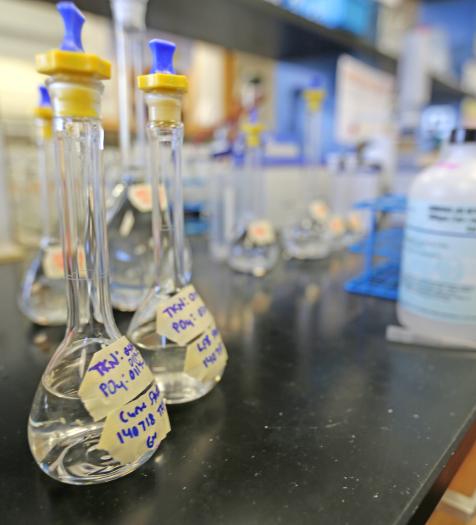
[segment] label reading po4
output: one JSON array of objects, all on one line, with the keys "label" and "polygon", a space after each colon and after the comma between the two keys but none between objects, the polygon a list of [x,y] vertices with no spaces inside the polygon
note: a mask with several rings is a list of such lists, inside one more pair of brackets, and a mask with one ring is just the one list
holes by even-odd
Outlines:
[{"label": "label reading po4", "polygon": [[182,346],[187,344],[206,330],[213,320],[212,316],[204,304],[203,301],[192,285],[188,285],[182,289],[179,293],[167,299],[160,304],[157,311],[156,324],[156,329],[157,333]]},{"label": "label reading po4", "polygon": [[108,451],[114,459],[124,464],[132,463],[149,451],[155,451],[171,429],[165,402],[157,384],[154,382],[145,393],[132,401],[110,413],[106,419],[98,446],[101,449]]},{"label": "label reading po4", "polygon": [[[64,278],[64,272],[63,251],[61,246],[49,246],[46,250],[43,260],[43,270],[47,278],[52,279],[59,279]],[[84,249],[78,248],[77,255],[80,277],[86,277],[86,266]]]},{"label": "label reading po4", "polygon": [[144,213],[150,212],[152,209],[152,197],[151,186],[148,184],[133,184],[128,187],[128,196],[129,200],[136,209],[141,212]]},{"label": "label reading po4", "polygon": [[320,200],[312,201],[309,207],[309,212],[312,218],[317,222],[324,222],[328,219],[329,213],[329,209],[326,203]]},{"label": "label reading po4", "polygon": [[253,244],[261,246],[272,244],[275,240],[275,233],[272,225],[269,221],[265,220],[258,220],[250,223],[247,229],[247,236],[250,242],[254,243]]},{"label": "label reading po4", "polygon": [[124,337],[123,337],[96,352],[93,356],[87,369],[79,390],[79,396],[88,411],[95,421],[102,419],[112,411],[131,401],[147,387],[153,380],[153,376],[138,350]]},{"label": "label reading po4", "polygon": [[184,370],[187,374],[201,381],[210,381],[214,379],[219,380],[228,359],[228,355],[224,344],[217,328],[213,322],[204,333],[187,346]]}]

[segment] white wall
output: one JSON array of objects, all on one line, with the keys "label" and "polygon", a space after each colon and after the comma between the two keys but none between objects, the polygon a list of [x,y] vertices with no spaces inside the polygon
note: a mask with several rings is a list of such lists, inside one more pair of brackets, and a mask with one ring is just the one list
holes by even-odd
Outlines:
[{"label": "white wall", "polygon": [[[34,55],[58,47],[62,40],[63,30],[62,20],[53,4],[24,0],[0,0],[0,115],[11,126],[21,126],[22,119],[29,122],[34,108],[37,103],[37,86],[46,78],[35,72]],[[83,44],[86,51],[97,54],[109,60],[113,59],[113,36],[111,24],[107,19],[87,13],[83,34]],[[103,117],[113,119],[116,113],[115,81],[105,81],[106,92],[103,101]]]}]

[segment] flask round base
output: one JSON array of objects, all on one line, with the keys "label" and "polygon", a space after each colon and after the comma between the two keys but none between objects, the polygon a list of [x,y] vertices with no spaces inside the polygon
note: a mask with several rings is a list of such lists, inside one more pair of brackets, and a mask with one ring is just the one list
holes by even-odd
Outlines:
[{"label": "flask round base", "polygon": [[[95,428],[86,428],[82,431],[68,434],[53,431],[48,433],[35,429],[35,425],[30,421],[28,431],[29,442],[32,453],[39,467],[50,477],[64,483],[76,485],[85,485],[103,483],[125,476],[147,461],[153,453],[142,457],[137,463],[124,465],[115,460],[105,451],[97,448],[103,424],[97,424]],[[49,446],[54,443],[45,456],[41,455],[45,446]]]},{"label": "flask round base", "polygon": [[[138,349],[154,375],[160,389],[163,393],[167,404],[178,404],[192,402],[202,397],[212,390],[216,384],[220,381],[223,370],[220,371],[220,375],[211,380],[205,381],[194,377],[184,371],[187,349],[176,344],[157,334],[154,316],[143,324],[139,325],[141,314],[147,315],[149,311],[155,312],[157,307],[148,308],[145,303],[136,313],[132,320],[128,335],[129,339]],[[156,305],[157,296],[151,294],[148,306]]]},{"label": "flask round base", "polygon": [[46,276],[43,269],[43,261],[46,254],[45,250],[41,248],[38,254],[31,262],[25,274],[18,300],[18,306],[21,312],[31,321],[36,324],[43,326],[60,326],[66,324],[67,314],[65,281],[63,277],[54,279]]},{"label": "flask round base", "polygon": [[[48,306],[35,308],[24,305],[20,299],[18,306],[23,315],[28,318],[31,322],[40,326],[64,326],[66,323],[66,306],[65,304],[56,309],[52,308],[50,312]],[[49,305],[51,308],[51,303]]]},{"label": "flask round base", "polygon": [[250,274],[256,277],[261,277],[267,274],[277,263],[279,256],[279,248],[277,244],[261,246],[250,245],[246,242],[239,241],[231,247],[228,263],[231,268],[237,272]]},{"label": "flask round base", "polygon": [[286,258],[292,258],[301,260],[318,259],[324,259],[330,255],[330,246],[328,240],[324,238],[322,231],[311,227],[306,227],[302,225],[295,225],[283,230],[282,235],[282,243]]},{"label": "flask round base", "polygon": [[201,398],[211,391],[218,381],[213,381],[203,382],[198,380],[183,372],[171,373],[155,374],[155,378],[161,391],[165,392],[166,404],[179,404],[191,402]]},{"label": "flask round base", "polygon": [[146,288],[124,285],[122,286],[117,283],[111,283],[111,302],[114,309],[123,312],[135,312],[141,303],[148,289]]}]

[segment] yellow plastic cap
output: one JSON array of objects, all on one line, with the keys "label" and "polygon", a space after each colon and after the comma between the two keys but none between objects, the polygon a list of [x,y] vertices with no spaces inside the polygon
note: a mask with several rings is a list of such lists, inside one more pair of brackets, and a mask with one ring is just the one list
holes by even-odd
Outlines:
[{"label": "yellow plastic cap", "polygon": [[182,75],[162,73],[150,73],[152,74],[142,75],[137,77],[137,82],[138,88],[146,92],[155,91],[163,91],[181,93],[186,93],[188,90],[188,80],[186,76]]},{"label": "yellow plastic cap", "polygon": [[108,79],[111,77],[111,64],[106,60],[102,59],[96,55],[55,49],[41,54],[36,55],[35,59],[37,72],[49,75],[62,74],[75,74],[93,77],[99,80]]},{"label": "yellow plastic cap", "polygon": [[256,109],[255,109],[250,112],[249,120],[242,125],[242,129],[245,134],[246,138],[246,143],[248,147],[258,147],[261,141],[261,136],[265,128],[265,127],[262,123],[258,121],[258,117]]},{"label": "yellow plastic cap", "polygon": [[47,119],[52,119],[53,115],[52,107],[38,106],[34,109],[34,116],[38,118]]},{"label": "yellow plastic cap", "polygon": [[320,107],[325,97],[325,91],[322,89],[308,89],[304,91],[304,97],[310,110],[317,111]]}]

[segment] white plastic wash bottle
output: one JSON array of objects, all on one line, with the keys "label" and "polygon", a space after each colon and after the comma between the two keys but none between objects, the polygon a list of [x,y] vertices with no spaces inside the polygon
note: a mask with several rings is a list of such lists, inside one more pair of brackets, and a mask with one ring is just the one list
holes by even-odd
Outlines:
[{"label": "white plastic wash bottle", "polygon": [[409,194],[397,313],[400,323],[417,335],[450,343],[476,343],[476,129],[457,129],[452,132],[449,144],[441,160],[421,173],[412,184]]}]

